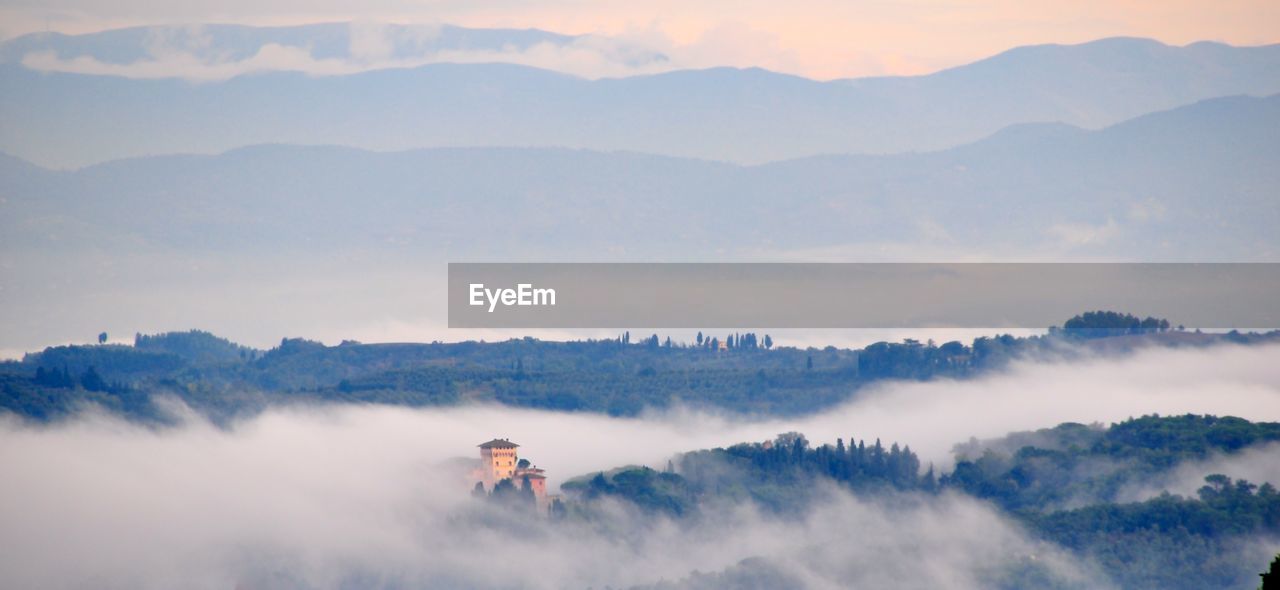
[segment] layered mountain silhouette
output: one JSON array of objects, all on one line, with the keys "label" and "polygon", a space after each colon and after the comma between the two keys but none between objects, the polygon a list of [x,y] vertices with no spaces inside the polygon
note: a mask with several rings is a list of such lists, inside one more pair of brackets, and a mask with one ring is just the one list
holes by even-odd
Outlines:
[{"label": "layered mountain silhouette", "polygon": [[[0,235],[0,349],[25,349],[96,334],[211,326],[251,339],[293,334],[421,338],[405,325],[440,325],[445,261],[704,261],[1069,260],[1280,261],[1280,165],[1280,46],[1236,47],[1204,42],[1178,48],[1143,39],[1108,39],[1082,45],[1025,47],[927,76],[818,81],[756,69],[681,70],[674,57],[616,40],[525,30],[339,26],[144,28],[76,36],[32,34],[0,45]],[[655,74],[586,78],[530,65],[562,51],[587,53],[625,71],[674,70]]]},{"label": "layered mountain silhouette", "polygon": [[261,145],[210,156],[165,156],[120,160],[65,173],[47,170],[11,157],[0,160],[5,250],[154,248],[215,253],[260,250],[341,250],[355,248],[436,256],[474,255],[504,258],[719,257],[787,257],[858,244],[914,244],[924,256],[990,251],[1008,255],[1203,260],[1276,258],[1280,207],[1273,190],[1280,182],[1280,96],[1220,98],[1141,117],[1094,132],[1057,123],[1013,126],[979,142],[938,152],[884,156],[822,156],[752,166],[634,153],[545,148],[443,148],[377,153],[353,148]]},{"label": "layered mountain silhouette", "polygon": [[[265,69],[223,80],[129,79],[129,64],[147,63],[174,51],[190,51],[195,64],[235,64],[269,45],[305,48],[307,59],[357,61],[370,50],[398,64],[417,55],[487,55],[486,50],[515,54],[534,46],[564,48],[582,40],[538,31],[440,29],[433,38],[397,28],[383,33],[374,50],[364,49],[346,24],[272,29],[242,27],[202,28],[194,41],[169,29],[132,29],[81,36],[38,35],[19,38],[0,45],[0,150],[49,167],[76,167],[123,157],[177,153],[214,153],[260,143],[329,144],[379,150],[449,147],[529,146],[631,151],[745,163],[758,163],[830,153],[882,154],[943,149],[975,141],[1017,123],[1055,122],[1095,129],[1137,116],[1226,95],[1268,95],[1280,92],[1280,46],[1238,47],[1202,42],[1179,48],[1144,39],[1118,38],[1071,46],[1050,45],[1016,48],[985,60],[925,76],[818,81],[756,69],[715,68],[613,78],[588,79],[511,63],[439,63],[328,75]],[[632,47],[595,43],[608,59],[660,65],[667,56]],[[54,71],[78,59],[125,68],[103,69],[108,75]],[[177,35],[179,39],[154,50],[155,44]]]}]

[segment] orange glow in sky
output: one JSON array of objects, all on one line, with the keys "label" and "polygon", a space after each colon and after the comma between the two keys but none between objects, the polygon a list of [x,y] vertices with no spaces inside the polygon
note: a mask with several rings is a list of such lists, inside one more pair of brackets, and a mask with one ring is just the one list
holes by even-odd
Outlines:
[{"label": "orange glow in sky", "polygon": [[539,28],[564,33],[595,33],[646,41],[678,57],[690,67],[755,66],[822,79],[872,75],[924,73],[977,60],[1015,46],[1045,43],[1077,43],[1113,36],[1150,37],[1176,46],[1205,39],[1239,45],[1258,45],[1280,42],[1280,0],[1072,0],[912,0],[904,1],[794,0],[786,3],[773,0],[625,0],[466,0],[373,0],[355,5],[335,0],[229,0],[167,3],[150,0],[55,0],[0,2],[0,35],[8,37],[39,30],[82,32],[128,25],[223,22],[278,25],[351,20],[408,23],[447,23],[475,27]]}]

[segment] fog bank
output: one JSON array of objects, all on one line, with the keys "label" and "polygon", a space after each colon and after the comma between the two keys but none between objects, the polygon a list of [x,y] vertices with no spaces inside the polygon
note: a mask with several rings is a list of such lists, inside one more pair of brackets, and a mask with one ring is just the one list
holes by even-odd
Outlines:
[{"label": "fog bank", "polygon": [[[468,498],[466,486],[432,463],[454,451],[452,445],[424,445],[474,428],[467,416],[455,417],[462,425],[450,432],[438,414],[387,408],[276,412],[227,432],[196,422],[174,430],[152,431],[93,416],[76,424],[45,430],[4,427],[0,460],[8,480],[0,507],[0,582],[7,587],[78,588],[588,587],[613,587],[681,580],[696,572],[718,572],[755,557],[771,575],[802,588],[839,588],[862,583],[869,587],[978,588],[1012,564],[1034,561],[1054,576],[1077,581],[1093,579],[1089,569],[1032,540],[989,507],[966,497],[949,495],[884,506],[834,490],[805,519],[785,520],[759,514],[748,505],[713,513],[695,524],[643,518],[617,508],[597,522],[555,524],[525,518]],[[561,434],[587,448],[594,440],[623,432],[575,430]]]},{"label": "fog bank", "polygon": [[[909,444],[924,460],[946,465],[953,443],[1070,422],[1105,422],[1146,414],[1208,413],[1280,421],[1280,347],[1222,348],[1142,351],[1126,359],[1016,365],[1002,373],[973,381],[887,384],[862,392],[852,402],[816,416],[787,420],[747,420],[683,410],[626,419],[492,407],[417,410],[382,406],[280,407],[221,429],[189,414],[177,427],[148,428],[91,412],[52,426],[0,421],[0,585],[11,587],[171,588],[302,587],[505,586],[547,588],[642,584],[724,570],[747,558],[763,556],[771,569],[810,588],[902,586],[909,572],[922,586],[981,587],[984,575],[1008,559],[1032,559],[1063,577],[1088,580],[1089,570],[1037,545],[984,505],[962,497],[927,498],[893,510],[836,492],[803,521],[782,521],[758,515],[749,508],[712,516],[703,526],[635,520],[619,511],[611,525],[555,527],[512,518],[470,501],[467,486],[440,463],[476,455],[476,444],[497,436],[521,443],[521,454],[547,470],[553,488],[569,477],[632,463],[663,466],[672,453],[770,438],[782,431],[801,430],[816,444],[850,436]],[[1254,467],[1236,477],[1277,473],[1276,453],[1234,457]]]}]

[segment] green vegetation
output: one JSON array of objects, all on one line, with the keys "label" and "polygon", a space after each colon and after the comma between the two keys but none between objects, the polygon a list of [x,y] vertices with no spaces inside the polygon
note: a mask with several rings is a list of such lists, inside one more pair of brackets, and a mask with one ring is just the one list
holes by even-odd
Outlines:
[{"label": "green vegetation", "polygon": [[1067,423],[1052,429],[1013,434],[997,441],[973,442],[957,446],[957,467],[941,479],[944,488],[957,489],[990,501],[1020,517],[1034,532],[1099,564],[1123,588],[1215,588],[1250,587],[1262,548],[1257,539],[1280,536],[1280,496],[1271,482],[1257,485],[1220,474],[1209,475],[1195,497],[1187,498],[1166,494],[1140,502],[1123,503],[1123,492],[1142,490],[1183,463],[1280,441],[1280,423],[1253,423],[1239,418],[1188,415],[1167,417],[1145,416],[1102,428]]},{"label": "green vegetation", "polygon": [[1207,485],[1200,489],[1197,498],[1185,498],[1166,494],[1143,502],[1124,504],[1100,504],[1073,510],[1027,515],[1026,522],[1042,537],[1074,551],[1097,563],[1123,588],[1247,588],[1254,578],[1259,560],[1259,538],[1280,536],[1280,495],[1270,483],[1258,485],[1217,474],[1206,477]]},{"label": "green vegetation", "polygon": [[190,362],[198,364],[222,363],[252,360],[257,357],[257,351],[251,348],[239,345],[204,331],[193,330],[186,332],[174,332],[155,335],[135,334],[134,348],[139,350],[172,354]]},{"label": "green vegetation", "polygon": [[[769,415],[811,413],[847,399],[863,386],[887,379],[969,378],[1023,356],[1060,357],[1097,352],[1116,354],[1144,346],[1201,346],[1224,342],[1256,344],[1280,341],[1280,334],[1203,334],[1167,329],[1167,322],[1105,313],[1080,315],[1047,336],[978,338],[971,343],[879,342],[858,350],[778,347],[767,334],[703,335],[687,346],[656,336],[573,342],[547,342],[526,338],[493,343],[363,344],[347,341],[335,347],[301,339],[286,339],[269,351],[257,351],[201,331],[135,337],[134,345],[55,346],[0,365],[0,408],[32,420],[55,420],[89,403],[140,421],[163,420],[153,400],[158,395],[174,396],[219,421],[274,404],[301,401],[383,403],[419,406],[493,402],[515,406],[633,415],[645,408],[682,404]],[[711,507],[749,502],[780,518],[800,517],[832,487],[883,500],[947,493],[965,494],[989,502],[1041,539],[1054,543],[1097,565],[1123,588],[1253,587],[1269,541],[1280,538],[1280,496],[1273,483],[1242,481],[1237,474],[1213,474],[1193,497],[1164,494],[1134,502],[1140,492],[1184,464],[1280,441],[1280,424],[1250,422],[1236,417],[1144,416],[1109,426],[1072,424],[957,445],[955,467],[945,474],[924,465],[904,442],[841,440],[814,447],[798,432],[771,440],[683,454],[662,470],[636,466],[587,475],[562,486],[572,500],[550,507],[554,519],[592,518],[600,501],[618,501],[642,514],[697,520]],[[1010,587],[1051,587],[1034,563],[1002,576]],[[527,509],[531,498],[508,482],[485,498],[513,508]],[[748,571],[740,568],[701,578],[707,584]]]},{"label": "green vegetation", "polygon": [[[647,408],[679,404],[748,414],[793,415],[815,412],[846,400],[867,384],[886,379],[968,378],[1023,356],[1072,356],[1094,348],[1116,355],[1140,346],[1201,346],[1226,341],[1249,344],[1280,341],[1280,331],[1263,334],[1202,334],[1177,331],[1138,331],[1110,338],[1076,339],[1059,330],[1054,335],[1024,338],[1005,336],[977,338],[971,343],[879,342],[860,349],[778,347],[770,336],[747,333],[702,336],[693,343],[681,344],[653,335],[633,340],[629,332],[610,340],[548,342],[527,338],[492,343],[364,344],[348,341],[334,347],[302,339],[283,339],[278,347],[260,352],[201,331],[136,336],[133,347],[113,344],[50,347],[16,362],[0,362],[1,408],[37,420],[56,419],[89,402],[140,420],[155,420],[158,413],[149,401],[156,395],[174,397],[218,421],[257,411],[275,402],[322,401],[431,406],[484,402],[545,409],[635,415]],[[68,371],[73,383],[49,381],[53,371]],[[98,378],[82,379],[89,370]]]},{"label": "green vegetation", "polygon": [[[857,443],[846,447],[843,441],[812,448],[801,434],[788,433],[773,441],[683,454],[664,473],[642,467],[630,467],[573,480],[561,487],[576,501],[570,512],[590,519],[594,503],[606,497],[623,501],[644,512],[694,519],[706,507],[748,501],[781,517],[805,514],[807,508],[823,500],[821,481],[870,497],[890,500],[898,494],[966,493],[989,501],[1019,521],[1035,536],[1058,545],[1101,568],[1119,587],[1177,589],[1252,587],[1260,565],[1270,557],[1260,539],[1280,538],[1280,495],[1272,483],[1257,484],[1219,474],[1210,475],[1194,498],[1163,494],[1138,502],[1118,502],[1117,491],[1124,485],[1153,481],[1186,461],[1204,459],[1215,453],[1229,454],[1280,440],[1280,423],[1253,423],[1238,418],[1188,415],[1169,417],[1147,416],[1106,427],[1074,424],[958,446],[956,469],[935,479],[931,466],[921,474],[918,458],[906,446]],[[1034,579],[1040,570],[1032,568],[1024,572],[1003,572],[1003,577],[1024,581]],[[978,459],[965,458],[976,451]]]},{"label": "green vegetation", "polygon": [[658,472],[646,467],[630,467],[564,483],[562,489],[588,501],[604,497],[619,497],[645,510],[680,516],[696,513],[700,504],[711,502],[752,502],[777,513],[801,513],[813,499],[813,483],[818,477],[858,491],[915,490],[935,490],[936,484],[931,467],[922,477],[918,458],[910,449],[894,443],[886,449],[879,440],[868,446],[864,441],[846,447],[842,439],[834,446],[826,445],[811,449],[803,434],[787,432],[773,441],[737,445],[728,448],[685,453],[668,471]]},{"label": "green vegetation", "polygon": [[1150,317],[1141,320],[1136,316],[1109,311],[1092,311],[1076,316],[1065,322],[1062,331],[1069,336],[1081,338],[1095,338],[1129,334],[1138,334],[1169,331],[1170,325],[1167,320]]},{"label": "green vegetation", "polygon": [[973,441],[956,447],[957,461],[954,471],[943,479],[944,484],[981,498],[988,499],[1011,511],[1034,510],[1085,503],[1114,502],[1125,488],[1138,486],[1184,461],[1204,459],[1214,452],[1230,453],[1251,445],[1280,440],[1280,423],[1253,423],[1239,418],[1186,415],[1175,417],[1148,416],[1129,420],[1106,428],[1069,423],[1036,432],[1016,433],[995,441]]},{"label": "green vegetation", "polygon": [[477,482],[472,492],[474,498],[486,500],[507,510],[536,515],[537,505],[536,497],[526,477],[519,487],[509,478],[503,479],[495,484],[492,491],[486,492],[482,483]]}]

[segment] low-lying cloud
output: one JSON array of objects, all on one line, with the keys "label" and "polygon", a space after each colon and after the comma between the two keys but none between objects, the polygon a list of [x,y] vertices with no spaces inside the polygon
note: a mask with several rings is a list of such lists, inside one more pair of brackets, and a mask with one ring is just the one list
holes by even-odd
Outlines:
[{"label": "low-lying cloud", "polygon": [[[48,430],[4,428],[3,465],[9,479],[0,508],[1,578],[10,587],[186,588],[273,587],[613,587],[681,580],[695,572],[720,572],[750,558],[763,559],[771,572],[810,588],[836,588],[859,582],[871,586],[976,588],[1008,562],[1041,559],[1053,574],[1066,579],[1089,579],[1090,571],[1026,535],[985,504],[952,494],[886,507],[836,491],[803,520],[784,520],[759,514],[750,506],[715,513],[696,525],[641,518],[622,510],[607,511],[604,522],[555,524],[522,518],[467,499],[466,486],[435,465],[435,459],[470,448],[470,431],[480,426],[465,416],[387,408],[346,408],[315,411],[272,412],[228,432],[194,421],[179,429],[153,431],[97,416]],[[584,450],[617,432],[562,432]],[[487,418],[514,418],[493,411]]]},{"label": "low-lying cloud", "polygon": [[1019,363],[999,375],[981,379],[887,384],[862,393],[854,401],[834,411],[811,418],[801,427],[823,439],[845,434],[908,442],[926,461],[946,461],[953,444],[972,438],[994,438],[1012,432],[1053,426],[1063,422],[1109,423],[1149,414],[1175,415],[1189,413],[1237,416],[1256,421],[1280,421],[1280,345],[1250,347],[1224,346],[1190,349],[1146,349],[1124,358],[1094,358],[1075,362]]},{"label": "low-lying cloud", "polygon": [[617,34],[549,35],[543,40],[531,42],[517,30],[508,42],[494,43],[492,39],[452,46],[437,44],[443,26],[436,24],[394,25],[354,21],[348,25],[346,54],[331,55],[318,52],[312,45],[296,42],[264,42],[252,52],[222,50],[202,25],[152,27],[142,48],[146,56],[126,62],[86,54],[66,56],[52,50],[33,50],[22,56],[21,63],[32,70],[145,79],[178,78],[198,82],[215,82],[249,74],[280,71],[319,76],[345,75],[374,70],[416,67],[440,63],[470,64],[495,63],[524,65],[592,79],[654,74],[678,70],[718,67],[761,67],[777,71],[794,71],[800,68],[795,54],[778,47],[776,36],[740,23],[724,22],[678,42],[658,27],[632,28]]},{"label": "low-lying cloud", "polygon": [[669,66],[661,62],[639,65],[617,60],[615,45],[599,38],[584,38],[565,45],[546,42],[527,47],[470,50],[456,49],[436,51],[413,57],[396,57],[389,55],[373,55],[336,58],[317,58],[305,47],[267,43],[251,56],[243,59],[212,59],[187,51],[166,51],[141,60],[120,64],[101,61],[91,56],[63,58],[51,51],[32,52],[24,56],[21,63],[30,70],[110,76],[138,79],[180,78],[200,82],[221,81],[243,75],[270,72],[298,72],[314,76],[346,75],[381,69],[410,68],[439,63],[473,64],[478,63],[503,63],[529,66],[592,78],[642,74],[670,70]]},{"label": "low-lying cloud", "polygon": [[1121,490],[1117,497],[1123,501],[1141,501],[1166,492],[1187,497],[1196,497],[1198,490],[1206,485],[1205,478],[1210,475],[1218,474],[1225,475],[1234,480],[1242,479],[1257,485],[1268,481],[1274,486],[1280,486],[1280,442],[1274,442],[1245,449],[1233,454],[1217,453],[1204,460],[1183,463],[1176,468],[1153,481],[1149,481]]},{"label": "low-lying cloud", "polygon": [[1107,422],[1154,412],[1231,414],[1254,420],[1280,420],[1280,347],[1144,350],[1127,359],[1016,365],[1005,373],[976,381],[891,384],[861,393],[854,401],[820,415],[792,420],[748,420],[678,410],[631,419],[490,407],[418,410],[381,406],[280,407],[221,429],[189,414],[178,427],[149,428],[88,411],[71,421],[48,425],[0,422],[0,548],[0,585],[11,587],[311,587],[498,586],[548,588],[648,584],[731,568],[745,558],[761,557],[779,574],[812,588],[900,586],[914,579],[922,586],[981,587],[984,576],[1007,560],[1035,560],[1065,579],[1091,580],[1091,570],[1032,540],[985,505],[963,497],[924,498],[891,508],[836,492],[802,520],[778,520],[745,507],[714,515],[699,525],[636,519],[619,510],[608,523],[557,525],[522,520],[470,501],[467,484],[442,465],[452,458],[474,456],[475,444],[499,435],[521,443],[521,454],[548,470],[554,487],[568,477],[632,463],[662,465],[675,452],[769,438],[785,430],[800,430],[817,443],[850,436],[908,443],[928,461],[945,462],[952,443],[1054,425],[1062,421]]},{"label": "low-lying cloud", "polygon": [[179,78],[197,82],[221,81],[243,75],[282,71],[318,76],[346,75],[375,70],[416,67],[440,63],[468,64],[495,63],[525,65],[593,79],[651,74],[683,69],[722,66],[792,66],[787,54],[772,47],[770,36],[739,25],[721,25],[686,43],[676,43],[658,30],[640,30],[617,36],[585,35],[552,37],[534,42],[517,41],[485,46],[442,46],[435,44],[440,25],[391,26],[372,23],[350,23],[345,55],[318,54],[312,46],[266,41],[248,55],[218,49],[200,26],[158,27],[145,44],[145,56],[125,63],[88,54],[64,56],[53,50],[36,50],[22,55],[21,64],[32,70],[145,79]]}]

